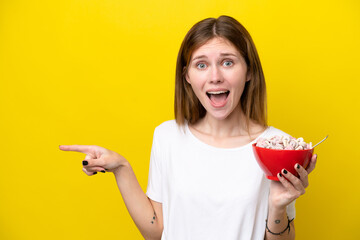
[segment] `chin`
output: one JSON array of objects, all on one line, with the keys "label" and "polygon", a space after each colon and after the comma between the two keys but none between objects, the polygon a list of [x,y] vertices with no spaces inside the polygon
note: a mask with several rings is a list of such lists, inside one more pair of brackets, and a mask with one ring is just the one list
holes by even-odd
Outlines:
[{"label": "chin", "polygon": [[220,109],[214,109],[210,107],[211,108],[206,109],[208,115],[215,119],[220,120],[224,120],[237,115],[242,111],[239,111],[239,108],[236,107],[232,108],[229,106],[226,107],[228,108]]},{"label": "chin", "polygon": [[219,112],[207,111],[207,115],[208,115],[215,119],[219,120],[223,120],[227,119],[230,115],[230,113],[228,112]]}]

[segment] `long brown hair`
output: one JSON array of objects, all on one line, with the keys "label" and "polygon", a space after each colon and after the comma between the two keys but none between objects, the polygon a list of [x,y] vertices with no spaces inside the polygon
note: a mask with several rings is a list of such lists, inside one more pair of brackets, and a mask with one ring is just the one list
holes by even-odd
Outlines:
[{"label": "long brown hair", "polygon": [[216,37],[221,37],[231,42],[236,48],[245,60],[251,80],[246,82],[244,90],[240,99],[241,107],[246,117],[246,125],[249,126],[250,119],[263,126],[267,126],[266,91],[265,79],[259,57],[255,46],[249,33],[238,21],[231,17],[227,16],[221,16],[218,18],[207,18],[195,24],[186,35],[182,43],[177,57],[175,91],[175,118],[178,125],[182,126],[186,121],[192,125],[205,116],[206,111],[194,93],[190,84],[186,81],[185,77],[193,52],[198,48],[210,40]]}]

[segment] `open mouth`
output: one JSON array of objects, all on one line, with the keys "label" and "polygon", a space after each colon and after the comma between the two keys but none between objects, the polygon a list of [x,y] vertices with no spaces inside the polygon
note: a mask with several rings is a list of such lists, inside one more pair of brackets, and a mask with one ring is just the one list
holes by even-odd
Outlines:
[{"label": "open mouth", "polygon": [[212,92],[208,91],[210,92],[206,92],[206,94],[210,99],[213,98],[227,98],[228,94],[229,96],[230,91],[222,91]]},{"label": "open mouth", "polygon": [[230,92],[231,91],[208,91],[210,92],[206,92],[206,94],[211,101],[214,106],[222,106],[226,104],[226,101],[228,96]]}]

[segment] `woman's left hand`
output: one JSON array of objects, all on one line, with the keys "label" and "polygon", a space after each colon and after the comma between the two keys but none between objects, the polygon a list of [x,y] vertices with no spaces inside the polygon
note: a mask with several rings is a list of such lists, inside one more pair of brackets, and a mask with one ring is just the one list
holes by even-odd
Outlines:
[{"label": "woman's left hand", "polygon": [[309,186],[308,177],[309,173],[314,170],[316,164],[317,156],[316,154],[312,156],[310,163],[305,170],[301,165],[296,164],[294,167],[299,174],[299,178],[295,176],[291,173],[285,169],[283,169],[281,175],[279,172],[277,176],[280,182],[275,181],[271,181],[270,185],[269,206],[275,209],[283,209],[293,201],[305,193],[305,188]]}]

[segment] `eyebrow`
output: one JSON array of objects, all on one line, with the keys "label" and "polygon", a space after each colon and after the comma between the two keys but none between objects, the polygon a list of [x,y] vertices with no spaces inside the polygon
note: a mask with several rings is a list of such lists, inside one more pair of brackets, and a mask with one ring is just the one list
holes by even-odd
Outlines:
[{"label": "eyebrow", "polygon": [[[221,53],[220,56],[230,56],[239,57],[235,54],[231,53]],[[205,55],[200,55],[198,56],[197,56],[190,61],[193,61],[197,59],[206,58],[208,57]]]}]

